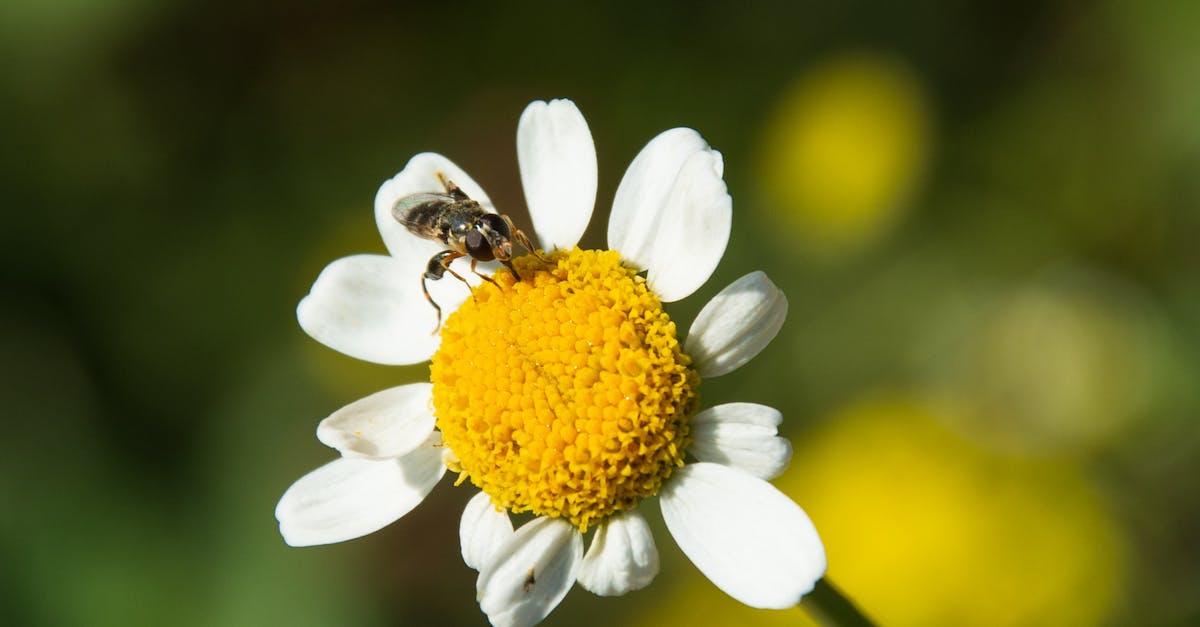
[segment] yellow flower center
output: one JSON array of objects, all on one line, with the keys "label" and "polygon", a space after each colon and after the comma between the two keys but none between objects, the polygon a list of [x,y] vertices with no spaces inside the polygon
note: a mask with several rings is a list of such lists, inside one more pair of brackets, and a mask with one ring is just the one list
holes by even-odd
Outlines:
[{"label": "yellow flower center", "polygon": [[522,281],[503,269],[494,274],[495,284],[486,282],[444,323],[441,346],[431,362],[434,412],[446,446],[455,454],[450,468],[487,493],[495,504],[509,510],[566,519],[582,530],[611,514],[635,507],[642,499],[655,494],[674,469],[683,465],[690,417],[695,410],[699,378],[676,338],[675,326],[643,279],[622,264],[614,251],[583,251],[576,249],[552,253],[544,262],[531,255],[514,260]]}]

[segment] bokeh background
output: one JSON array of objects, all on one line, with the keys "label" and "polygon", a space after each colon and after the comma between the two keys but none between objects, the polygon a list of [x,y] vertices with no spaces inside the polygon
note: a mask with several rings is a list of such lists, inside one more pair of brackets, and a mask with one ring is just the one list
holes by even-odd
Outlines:
[{"label": "bokeh background", "polygon": [[[371,215],[375,188],[420,150],[441,151],[474,175],[501,208],[526,221],[515,159],[515,121],[530,100],[569,96],[582,108],[596,139],[600,169],[597,217],[584,243],[604,245],[603,219],[625,166],[654,133],[691,125],[723,154],[736,214],[728,255],[696,297],[668,308],[685,330],[703,301],[746,271],[764,268],[789,296],[790,317],[778,339],[751,365],[702,386],[703,402],[757,401],[783,409],[794,465],[776,483],[807,509],[827,543],[831,578],[880,622],[892,625],[1179,625],[1200,623],[1200,288],[1200,4],[1192,2],[640,3],[462,3],[13,0],[0,4],[0,194],[4,210],[0,236],[0,400],[5,438],[0,461],[0,610],[7,625],[479,625],[473,574],[459,558],[456,520],[470,492],[444,483],[411,515],[366,539],[329,547],[288,549],[278,537],[272,508],[291,481],[335,455],[312,436],[320,418],[366,393],[426,376],[426,369],[365,365],[321,347],[298,329],[293,308],[325,263],[345,254],[383,251]],[[704,580],[675,548],[650,505],[664,569],[651,588],[613,600],[574,589],[547,625],[795,625],[805,614],[742,608]]]}]

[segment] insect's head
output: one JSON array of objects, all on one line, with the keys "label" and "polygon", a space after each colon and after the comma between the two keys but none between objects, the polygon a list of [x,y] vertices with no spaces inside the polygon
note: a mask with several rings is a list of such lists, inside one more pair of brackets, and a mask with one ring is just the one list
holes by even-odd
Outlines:
[{"label": "insect's head", "polygon": [[465,240],[466,252],[472,257],[481,261],[490,261],[494,259],[507,263],[512,257],[511,231],[504,217],[496,214],[485,214],[477,219],[473,227],[467,234]]}]

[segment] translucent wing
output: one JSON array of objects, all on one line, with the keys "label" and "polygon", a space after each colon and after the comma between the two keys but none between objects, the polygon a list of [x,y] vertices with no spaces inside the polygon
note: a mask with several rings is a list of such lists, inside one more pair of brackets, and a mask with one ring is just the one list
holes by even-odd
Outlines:
[{"label": "translucent wing", "polygon": [[417,193],[402,197],[396,201],[392,209],[392,215],[395,220],[406,227],[409,231],[423,237],[435,237],[435,226],[439,218],[456,204],[456,200],[450,195],[435,193]]}]

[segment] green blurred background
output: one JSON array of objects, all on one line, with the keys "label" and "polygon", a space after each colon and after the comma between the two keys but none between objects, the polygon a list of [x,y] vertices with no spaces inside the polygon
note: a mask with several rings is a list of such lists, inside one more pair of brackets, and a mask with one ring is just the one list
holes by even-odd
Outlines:
[{"label": "green blurred background", "polygon": [[[277,534],[272,508],[290,481],[334,456],[312,437],[317,422],[335,408],[375,390],[426,376],[425,367],[393,368],[359,363],[318,345],[298,329],[293,308],[325,263],[345,254],[383,251],[371,214],[375,189],[418,151],[441,151],[473,174],[500,207],[526,221],[515,160],[515,121],[529,100],[568,97],[580,105],[595,136],[600,166],[599,211],[583,243],[602,247],[606,212],[624,167],[651,136],[674,125],[693,126],[723,154],[736,215],[728,255],[697,296],[668,308],[685,330],[704,300],[745,272],[762,268],[787,292],[791,309],[781,336],[751,365],[701,387],[705,405],[745,399],[781,407],[796,452],[792,468],[776,482],[808,510],[826,541],[832,579],[882,623],[898,625],[1179,625],[1200,623],[1200,385],[1200,3],[923,2],[895,6],[858,3],[548,3],[218,2],[127,0],[13,0],[0,6],[0,132],[4,136],[0,388],[7,447],[0,457],[0,611],[9,625],[323,625],[484,624],[457,542],[457,519],[470,491],[444,484],[413,514],[362,541],[309,549],[288,549]],[[649,505],[664,569],[651,588],[613,600],[574,590],[546,625],[796,624],[802,612],[752,611],[724,597],[681,556]]]}]

